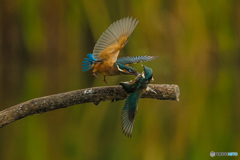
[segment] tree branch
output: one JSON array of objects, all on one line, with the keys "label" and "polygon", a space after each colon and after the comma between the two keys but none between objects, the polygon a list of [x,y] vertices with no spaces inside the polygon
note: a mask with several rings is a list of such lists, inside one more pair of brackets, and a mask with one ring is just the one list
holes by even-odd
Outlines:
[{"label": "tree branch", "polygon": [[[97,87],[77,90],[48,96],[33,99],[16,105],[6,109],[0,112],[0,129],[6,125],[15,121],[31,115],[42,113],[70,106],[78,104],[93,102],[96,106],[102,101],[111,100],[112,102],[114,101],[126,99],[127,95],[120,85],[112,86]],[[162,100],[172,100],[179,101],[180,90],[178,86],[173,84],[172,85],[164,84],[150,84],[147,86],[154,90],[158,94],[156,94],[151,91],[147,91],[141,95],[141,98],[152,98]]]}]

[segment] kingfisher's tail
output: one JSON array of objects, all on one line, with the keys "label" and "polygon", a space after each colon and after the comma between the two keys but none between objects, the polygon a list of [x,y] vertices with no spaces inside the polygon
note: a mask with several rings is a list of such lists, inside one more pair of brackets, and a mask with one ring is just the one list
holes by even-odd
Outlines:
[{"label": "kingfisher's tail", "polygon": [[84,60],[82,65],[83,67],[82,68],[83,72],[84,72],[92,68],[94,66],[92,65],[95,60],[96,62],[96,60],[93,56],[92,54],[87,54],[87,57],[89,58],[84,58],[85,62]]}]

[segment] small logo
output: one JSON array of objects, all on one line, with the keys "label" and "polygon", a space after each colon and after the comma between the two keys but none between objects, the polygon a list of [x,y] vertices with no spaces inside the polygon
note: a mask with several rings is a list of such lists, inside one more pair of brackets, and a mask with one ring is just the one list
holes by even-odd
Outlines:
[{"label": "small logo", "polygon": [[238,156],[238,152],[217,152],[211,151],[210,154],[211,157],[218,156]]},{"label": "small logo", "polygon": [[214,157],[215,156],[215,152],[213,151],[211,151],[210,154],[211,157]]}]

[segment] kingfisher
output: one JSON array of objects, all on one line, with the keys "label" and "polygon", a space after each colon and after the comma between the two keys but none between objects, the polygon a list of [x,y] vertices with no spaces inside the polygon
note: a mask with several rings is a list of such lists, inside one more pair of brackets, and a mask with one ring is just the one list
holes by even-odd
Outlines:
[{"label": "kingfisher", "polygon": [[103,80],[107,85],[106,76],[125,75],[133,75],[137,76],[139,74],[137,70],[129,65],[130,64],[148,61],[155,60],[158,56],[131,56],[118,58],[119,53],[122,48],[126,45],[129,40],[129,37],[135,28],[139,21],[135,17],[135,19],[127,17],[115,22],[111,24],[105,32],[101,35],[96,44],[94,48],[92,53],[87,54],[88,58],[84,58],[83,64],[83,68],[82,68],[84,72],[93,68],[93,76],[98,77],[96,74],[97,72],[105,76]]},{"label": "kingfisher", "polygon": [[138,106],[138,102],[140,98],[141,94],[142,94],[147,90],[149,90],[155,93],[156,95],[156,92],[147,86],[150,82],[154,80],[153,77],[153,73],[152,69],[143,65],[144,71],[136,77],[133,81],[127,82],[121,82],[119,83],[127,94],[128,94],[128,96],[125,102],[121,117],[122,123],[122,128],[123,132],[127,137],[132,136],[132,134],[134,123],[134,119],[137,112]]}]

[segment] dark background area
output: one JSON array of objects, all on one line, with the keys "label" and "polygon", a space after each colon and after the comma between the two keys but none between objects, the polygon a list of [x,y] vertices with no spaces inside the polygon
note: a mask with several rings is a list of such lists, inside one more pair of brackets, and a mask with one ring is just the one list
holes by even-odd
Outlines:
[{"label": "dark background area", "polygon": [[[240,71],[240,1],[234,0],[203,1],[197,0],[142,0],[138,1],[116,0],[19,0],[0,0],[0,111],[17,104],[35,98],[68,91],[105,85],[102,74],[97,78],[91,75],[91,71],[83,72],[81,68],[82,62],[87,53],[91,53],[96,42],[109,25],[115,21],[128,16],[132,16],[138,19],[139,23],[132,34],[128,43],[118,56],[132,56],[145,55],[160,56],[155,61],[143,63],[147,66],[153,68],[155,84],[175,84],[179,85],[181,93],[179,102],[148,99],[140,99],[132,138],[128,138],[122,134],[121,125],[121,111],[125,101],[112,102],[102,102],[98,107],[91,103],[74,106],[42,114],[26,117],[0,129],[0,160],[47,160],[56,159],[60,160],[71,159],[125,159],[160,160],[211,159],[209,151],[222,152],[240,152],[240,107]],[[116,76],[107,78],[109,85],[115,85],[119,82],[133,79],[133,76]],[[133,66],[141,73],[142,68],[139,63]]]}]

